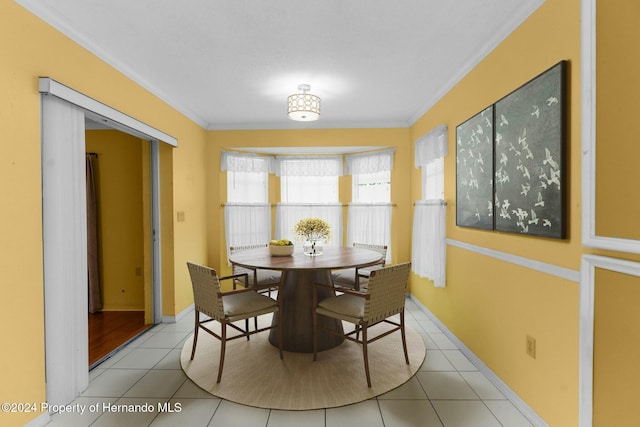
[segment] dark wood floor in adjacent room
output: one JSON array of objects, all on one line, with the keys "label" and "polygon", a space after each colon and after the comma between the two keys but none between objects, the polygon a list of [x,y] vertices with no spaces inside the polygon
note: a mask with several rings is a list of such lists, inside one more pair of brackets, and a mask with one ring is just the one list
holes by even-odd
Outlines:
[{"label": "dark wood floor in adjacent room", "polygon": [[128,340],[150,327],[152,325],[145,325],[144,320],[144,311],[106,311],[98,313],[89,314],[89,322],[88,326],[89,334],[89,366],[91,366],[117,348]]}]

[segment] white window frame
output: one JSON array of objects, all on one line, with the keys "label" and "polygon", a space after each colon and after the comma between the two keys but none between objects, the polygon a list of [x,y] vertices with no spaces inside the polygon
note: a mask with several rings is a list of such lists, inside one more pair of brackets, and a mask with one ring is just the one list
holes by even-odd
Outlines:
[{"label": "white window frame", "polygon": [[431,161],[421,168],[422,186],[422,200],[444,200],[444,159],[440,157]]},{"label": "white window frame", "polygon": [[339,203],[339,181],[338,176],[281,176],[281,203]]},{"label": "white window frame", "polygon": [[[346,172],[352,175],[352,201],[349,205],[348,212],[347,237],[347,246],[359,243],[387,246],[385,263],[391,263],[391,218],[392,214],[391,195],[391,172],[393,168],[393,164],[395,149],[385,149],[385,150],[354,154],[346,156]],[[365,190],[362,185],[368,185]]]},{"label": "white window frame", "polygon": [[[269,202],[269,173],[273,167],[271,157],[258,155],[250,153],[221,152],[221,171],[227,171],[227,201],[224,211],[225,233],[227,254],[229,258],[229,248],[235,246],[257,244],[267,244],[271,238],[271,208]],[[260,187],[259,191],[254,191],[256,186],[256,179]],[[235,184],[244,187],[237,191]]]},{"label": "white window frame", "polygon": [[[387,170],[369,173],[357,173],[352,175],[352,203],[391,203],[391,171]],[[362,187],[366,185],[366,190]]]},{"label": "white window frame", "polygon": [[[281,180],[281,203],[277,204],[276,215],[276,233],[275,238],[288,238],[298,245],[303,244],[293,233],[293,227],[298,220],[308,217],[319,217],[329,222],[331,229],[331,238],[324,246],[340,246],[342,242],[342,208],[339,202],[339,178],[343,173],[343,156],[280,156],[276,158],[275,171]],[[319,194],[323,188],[332,187],[328,190],[322,191],[323,195]],[[307,189],[303,193],[300,188]]]},{"label": "white window frame", "polygon": [[269,198],[268,185],[269,180],[268,173],[264,172],[227,171],[227,203],[268,203]]},{"label": "white window frame", "polygon": [[425,277],[433,281],[435,287],[444,287],[446,283],[446,203],[444,199],[444,158],[448,153],[447,140],[447,134],[448,130],[446,125],[440,125],[418,139],[415,143],[415,166],[422,168],[422,200],[417,201],[415,205],[412,235],[412,271],[421,277]]}]

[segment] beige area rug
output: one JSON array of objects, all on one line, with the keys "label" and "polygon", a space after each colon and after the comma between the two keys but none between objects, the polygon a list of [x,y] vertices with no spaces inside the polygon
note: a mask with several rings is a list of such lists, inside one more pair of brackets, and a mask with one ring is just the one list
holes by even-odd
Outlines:
[{"label": "beige area rug", "polygon": [[[287,410],[305,410],[336,407],[351,404],[372,398],[394,389],[409,380],[418,370],[425,358],[425,347],[421,336],[407,326],[406,333],[410,364],[404,362],[400,333],[396,332],[369,345],[369,362],[372,387],[367,387],[361,345],[347,341],[333,349],[318,353],[317,361],[313,363],[312,354],[284,352],[284,360],[280,360],[278,349],[268,342],[268,331],[251,336],[251,341],[240,339],[228,342],[221,383],[216,384],[220,344],[218,340],[201,331],[194,360],[189,360],[192,346],[193,334],[185,343],[181,353],[181,365],[186,375],[200,387],[215,396],[244,405],[263,408]],[[370,336],[375,336],[372,332],[378,332],[387,326],[380,325],[371,329]]]}]

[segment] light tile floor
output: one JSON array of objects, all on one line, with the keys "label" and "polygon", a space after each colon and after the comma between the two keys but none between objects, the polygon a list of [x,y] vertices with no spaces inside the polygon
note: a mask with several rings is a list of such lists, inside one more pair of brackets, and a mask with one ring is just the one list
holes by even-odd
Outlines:
[{"label": "light tile floor", "polygon": [[[184,342],[193,331],[192,315],[174,324],[161,324],[146,332],[119,352],[90,372],[89,388],[72,403],[87,406],[83,415],[76,412],[53,415],[49,426],[136,426],[170,426],[299,427],[343,427],[411,427],[415,426],[470,427],[498,426],[509,427],[532,426],[522,413],[473,365],[421,310],[415,303],[407,299],[407,323],[423,337],[427,351],[425,361],[415,376],[402,386],[376,398],[344,407],[307,411],[288,411],[263,409],[245,406],[213,397],[196,386],[186,377],[180,367],[179,356]],[[108,406],[143,405],[150,410],[133,413],[109,411]],[[167,411],[158,412],[158,404],[163,405]]]}]

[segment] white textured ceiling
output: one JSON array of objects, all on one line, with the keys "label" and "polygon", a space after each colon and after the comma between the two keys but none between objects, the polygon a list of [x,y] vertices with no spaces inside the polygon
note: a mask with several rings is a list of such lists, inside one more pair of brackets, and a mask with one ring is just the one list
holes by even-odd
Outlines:
[{"label": "white textured ceiling", "polygon": [[[16,0],[22,5],[204,127],[210,129],[265,129],[365,127],[406,127],[412,124],[545,0],[127,0]],[[286,116],[286,99],[302,83],[311,84],[311,92],[322,98],[321,118],[315,122],[295,123]]]}]

